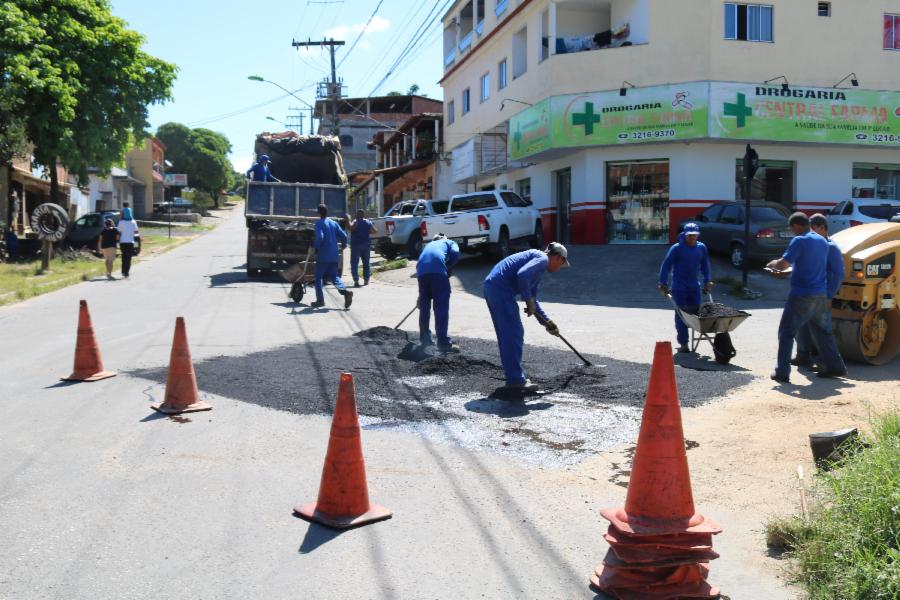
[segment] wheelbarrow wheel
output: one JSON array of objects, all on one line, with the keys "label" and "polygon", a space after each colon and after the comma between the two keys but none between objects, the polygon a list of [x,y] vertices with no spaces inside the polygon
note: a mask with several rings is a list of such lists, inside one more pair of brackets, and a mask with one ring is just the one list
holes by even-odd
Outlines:
[{"label": "wheelbarrow wheel", "polygon": [[729,333],[717,333],[713,342],[713,348],[714,358],[717,363],[725,365],[729,364],[731,360],[736,354],[736,350],[733,345]]},{"label": "wheelbarrow wheel", "polygon": [[299,303],[301,302],[305,293],[306,289],[305,284],[301,281],[296,281],[292,286],[290,292],[290,297],[294,302]]}]

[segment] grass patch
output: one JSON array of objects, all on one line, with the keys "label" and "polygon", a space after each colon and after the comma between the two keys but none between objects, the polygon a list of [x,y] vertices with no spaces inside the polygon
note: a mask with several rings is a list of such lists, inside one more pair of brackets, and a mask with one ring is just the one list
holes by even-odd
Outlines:
[{"label": "grass patch", "polygon": [[385,261],[375,269],[378,272],[383,272],[398,269],[404,268],[408,266],[408,260],[404,258]]},{"label": "grass patch", "polygon": [[194,238],[193,237],[179,236],[168,237],[166,234],[146,234],[142,233],[141,238],[141,252],[162,252],[173,248]]},{"label": "grass patch", "polygon": [[10,304],[72,285],[105,273],[104,261],[87,252],[79,251],[61,251],[56,253],[50,264],[50,272],[40,275],[40,259],[0,265],[0,305]]},{"label": "grass patch", "polygon": [[728,289],[732,295],[739,296],[743,294],[744,287],[741,279],[730,276],[723,276],[714,279],[715,283]]},{"label": "grass patch", "polygon": [[874,418],[871,439],[854,442],[858,447],[829,472],[819,473],[814,487],[809,520],[799,517],[773,519],[766,525],[766,537],[773,547],[786,548],[795,562],[795,577],[805,587],[811,600],[841,599],[846,600],[864,600],[895,599],[900,597],[900,413],[891,413]]}]

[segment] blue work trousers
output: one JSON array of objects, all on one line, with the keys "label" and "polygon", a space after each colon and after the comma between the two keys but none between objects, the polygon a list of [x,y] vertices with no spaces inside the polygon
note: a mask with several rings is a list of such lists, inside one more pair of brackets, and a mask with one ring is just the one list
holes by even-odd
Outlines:
[{"label": "blue work trousers", "polygon": [[315,285],[316,299],[319,303],[324,301],[323,286],[323,282],[327,280],[332,281],[337,289],[343,294],[345,286],[337,272],[338,262],[317,262],[315,270]]},{"label": "blue work trousers", "polygon": [[484,294],[490,313],[498,342],[501,361],[504,371],[505,380],[507,385],[523,384],[526,379],[524,370],[521,365],[524,345],[524,331],[515,294],[502,288],[498,289],[487,283],[484,286]]},{"label": "blue work trousers", "polygon": [[359,263],[361,259],[363,267],[363,277],[365,282],[368,282],[371,276],[370,261],[370,244],[351,244],[351,256],[350,260],[352,272],[352,278],[355,284],[359,282]]},{"label": "blue work trousers", "polygon": [[824,294],[817,295],[789,296],[783,312],[778,331],[778,351],[776,373],[786,377],[790,375],[790,361],[795,337],[804,326],[808,326],[811,340],[819,352],[823,366],[827,371],[842,372],[846,370],[845,364],[838,350],[832,327],[830,303]]},{"label": "blue work trousers", "polygon": [[452,343],[448,335],[449,311],[449,306],[451,290],[448,276],[439,274],[426,274],[418,277],[419,299],[419,319],[420,339],[422,343],[431,343],[430,323],[432,304],[434,310],[436,335],[439,346],[448,346]]},{"label": "blue work trousers", "polygon": [[[677,306],[686,312],[695,313],[698,309],[701,302],[701,291],[699,287],[686,289],[678,288],[672,288],[672,297]],[[687,344],[690,338],[688,328],[676,311],[675,316],[675,326],[679,345],[683,345]]]}]

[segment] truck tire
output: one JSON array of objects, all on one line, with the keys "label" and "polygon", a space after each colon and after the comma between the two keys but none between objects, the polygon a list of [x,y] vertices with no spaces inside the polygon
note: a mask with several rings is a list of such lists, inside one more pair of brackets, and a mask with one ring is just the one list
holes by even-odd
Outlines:
[{"label": "truck tire", "polygon": [[252,278],[256,278],[259,274],[259,270],[260,269],[247,267],[246,271],[248,279]]},{"label": "truck tire", "polygon": [[529,246],[533,249],[543,250],[544,246],[544,239],[543,234],[542,223],[539,219],[535,224],[535,228],[534,233],[529,240]]},{"label": "truck tire", "polygon": [[421,253],[423,248],[423,242],[422,235],[420,230],[414,230],[411,234],[407,243],[407,253],[410,259],[417,259]]},{"label": "truck tire", "polygon": [[509,256],[511,251],[510,244],[509,232],[506,226],[502,226],[499,233],[497,243],[495,244],[493,253],[496,258],[502,260]]},{"label": "truck tire", "polygon": [[399,253],[396,247],[391,244],[384,244],[379,248],[379,252],[384,258],[388,260],[392,260],[396,259]]}]

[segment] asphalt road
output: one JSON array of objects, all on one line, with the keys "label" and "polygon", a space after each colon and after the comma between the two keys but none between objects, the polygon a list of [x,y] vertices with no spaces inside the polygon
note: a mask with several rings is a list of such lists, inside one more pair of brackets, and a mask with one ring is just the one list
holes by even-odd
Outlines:
[{"label": "asphalt road", "polygon": [[[597,509],[623,504],[624,490],[602,476],[569,477],[563,466],[607,447],[634,442],[642,380],[655,339],[671,335],[670,311],[614,307],[595,314],[596,307],[549,302],[545,305],[575,345],[608,370],[601,375],[576,371],[577,360],[532,322],[525,326],[532,369],[552,394],[517,406],[487,398],[495,364],[486,309],[476,294],[455,293],[451,325],[464,344],[468,383],[445,365],[400,358],[406,343],[353,334],[398,322],[415,298],[409,286],[378,282],[360,291],[350,313],[339,309],[339,296],[328,292],[329,310],[312,312],[287,302],[285,285],[277,281],[247,281],[243,273],[244,233],[242,217],[235,215],[219,229],[167,254],[136,265],[129,280],[95,280],[0,310],[0,329],[8,341],[0,387],[0,598],[592,598],[586,580],[607,550]],[[395,510],[395,519],[338,535],[290,516],[294,504],[315,499],[328,432],[328,417],[338,370],[354,370],[362,394],[364,445],[372,499]],[[792,598],[777,579],[746,561],[759,547],[728,531],[746,531],[746,517],[698,507],[727,527],[715,542],[723,557],[712,564],[712,578],[733,598]],[[184,316],[203,395],[215,409],[181,418],[160,418],[148,405],[161,397],[175,317]],[[92,384],[63,384],[57,380],[70,372],[79,298],[88,299],[106,367],[120,376]],[[680,370],[686,402],[705,403],[750,379],[744,363],[723,371],[707,361],[695,360]],[[622,319],[632,319],[631,336],[619,336]]]}]

